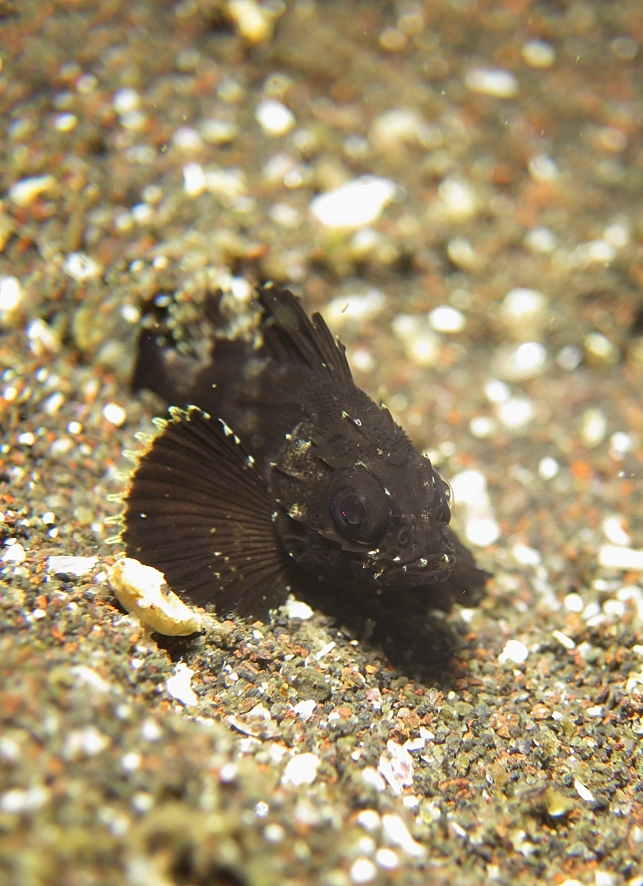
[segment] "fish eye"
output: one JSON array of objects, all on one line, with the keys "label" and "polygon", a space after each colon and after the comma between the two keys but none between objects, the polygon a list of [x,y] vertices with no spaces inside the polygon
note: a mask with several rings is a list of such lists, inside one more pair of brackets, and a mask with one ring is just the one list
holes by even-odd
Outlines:
[{"label": "fish eye", "polygon": [[386,532],[389,519],[389,509],[385,494],[379,483],[366,472],[362,472],[351,477],[351,483],[344,482],[347,478],[341,478],[331,487],[330,498],[330,513],[337,527],[344,536],[365,543],[378,542]]},{"label": "fish eye", "polygon": [[410,533],[408,529],[404,527],[399,531],[398,536],[398,541],[401,546],[405,546],[409,542],[410,538]]}]

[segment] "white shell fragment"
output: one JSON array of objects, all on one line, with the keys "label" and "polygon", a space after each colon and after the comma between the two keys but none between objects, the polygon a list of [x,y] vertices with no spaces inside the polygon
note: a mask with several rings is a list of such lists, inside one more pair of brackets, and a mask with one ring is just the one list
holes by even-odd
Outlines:
[{"label": "white shell fragment", "polygon": [[205,627],[206,617],[190,608],[176,595],[166,585],[163,573],[132,558],[125,558],[116,562],[108,572],[108,582],[115,595],[128,612],[135,614],[146,627],[161,634],[171,636],[186,636]]},{"label": "white shell fragment", "polygon": [[310,204],[310,211],[315,219],[330,228],[358,228],[372,223],[378,219],[384,209],[394,198],[399,188],[392,180],[365,174],[346,184],[315,197]]},{"label": "white shell fragment", "polygon": [[50,556],[47,560],[47,571],[51,574],[68,574],[80,577],[92,571],[98,561],[97,556],[84,557],[59,555],[61,556]]},{"label": "white shell fragment", "polygon": [[174,676],[168,679],[166,683],[166,689],[171,696],[185,705],[189,706],[197,704],[198,698],[191,685],[191,679],[194,671],[182,662],[176,665]]},{"label": "white shell fragment", "polygon": [[298,786],[312,784],[316,777],[318,768],[320,764],[320,759],[314,753],[303,753],[295,756],[290,759],[286,766],[281,780],[284,785]]},{"label": "white shell fragment", "polygon": [[515,640],[508,640],[502,652],[498,657],[499,662],[504,663],[523,663],[527,658],[529,654],[529,650],[522,642]]}]

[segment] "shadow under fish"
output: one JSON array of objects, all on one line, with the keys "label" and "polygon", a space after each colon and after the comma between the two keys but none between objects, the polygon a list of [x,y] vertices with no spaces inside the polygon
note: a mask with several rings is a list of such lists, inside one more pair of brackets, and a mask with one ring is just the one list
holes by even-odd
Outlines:
[{"label": "shadow under fish", "polygon": [[257,347],[242,339],[217,341],[212,362],[193,361],[162,345],[152,330],[142,331],[133,386],[155,391],[171,406],[169,420],[156,420],[162,430],[140,457],[126,495],[122,535],[127,554],[164,572],[171,588],[196,604],[214,603],[219,614],[233,613],[263,619],[292,592],[347,624],[361,636],[367,628],[395,663],[418,666],[421,658],[443,660],[449,632],[432,630],[425,616],[430,609],[450,610],[454,602],[470,607],[480,601],[489,574],[477,566],[472,555],[450,528],[449,488],[427,458],[420,455],[384,406],[380,407],[354,384],[344,349],[318,313],[309,318],[296,297],[286,289],[269,284],[258,291],[260,343]]}]

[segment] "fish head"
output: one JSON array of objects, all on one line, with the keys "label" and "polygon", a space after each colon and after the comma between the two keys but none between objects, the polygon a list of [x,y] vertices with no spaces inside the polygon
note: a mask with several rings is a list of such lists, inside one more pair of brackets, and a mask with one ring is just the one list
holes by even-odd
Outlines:
[{"label": "fish head", "polygon": [[360,593],[379,594],[447,580],[455,561],[455,550],[447,532],[450,516],[450,489],[428,459],[420,454],[391,417],[370,401],[372,408],[359,410],[366,419],[354,419],[344,411],[340,428],[320,437],[310,425],[302,425],[292,436],[272,474],[271,487],[280,509],[274,522],[288,555],[322,579],[347,585]]}]

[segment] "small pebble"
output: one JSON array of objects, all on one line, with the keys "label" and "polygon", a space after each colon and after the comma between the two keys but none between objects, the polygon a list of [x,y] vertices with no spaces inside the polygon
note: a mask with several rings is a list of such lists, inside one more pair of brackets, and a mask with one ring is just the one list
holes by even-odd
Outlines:
[{"label": "small pebble", "polygon": [[508,663],[512,662],[517,664],[522,663],[526,660],[529,654],[529,650],[522,642],[515,640],[508,640],[502,652],[498,657],[498,660],[502,663]]},{"label": "small pebble", "polygon": [[513,430],[518,430],[526,426],[534,417],[536,413],[536,409],[533,401],[527,398],[515,396],[511,398],[499,406],[497,412],[499,421],[508,429]]},{"label": "small pebble", "polygon": [[533,338],[535,332],[540,333],[547,323],[548,299],[543,293],[537,290],[522,287],[518,287],[509,291],[500,306],[500,315],[505,325],[514,336],[524,341]]},{"label": "small pebble", "polygon": [[266,99],[257,106],[255,113],[255,118],[260,125],[264,133],[269,136],[276,137],[284,135],[294,127],[296,122],[295,118],[291,111],[282,103],[274,99]]},{"label": "small pebble", "polygon": [[625,571],[643,571],[643,550],[639,550],[616,545],[604,545],[599,548],[598,555],[598,564],[604,567]]},{"label": "small pebble", "polygon": [[268,41],[272,38],[274,27],[274,18],[268,10],[254,0],[229,0],[227,7],[228,13],[243,38],[253,45]]},{"label": "small pebble", "polygon": [[38,200],[43,195],[49,193],[55,189],[57,182],[53,175],[43,175],[41,176],[27,178],[17,182],[10,187],[8,195],[10,200],[19,207],[26,208],[30,206]]},{"label": "small pebble", "polygon": [[586,357],[589,363],[597,368],[614,366],[618,362],[619,356],[619,349],[610,340],[600,333],[596,332],[592,332],[585,337],[584,344]]},{"label": "small pebble", "polygon": [[352,295],[340,296],[332,300],[323,310],[324,316],[331,328],[340,327],[351,321],[359,321],[372,319],[382,311],[386,303],[384,293],[378,289],[372,288],[362,295]]},{"label": "small pebble", "polygon": [[310,205],[310,212],[317,221],[330,228],[358,228],[372,223],[378,219],[386,206],[393,200],[398,190],[397,184],[388,179],[369,175],[365,175],[335,189],[321,194],[313,199]]},{"label": "small pebble", "polygon": [[465,85],[473,92],[499,98],[506,99],[515,97],[519,91],[519,85],[515,76],[504,69],[494,69],[472,68],[465,74]]},{"label": "small pebble", "polygon": [[623,518],[618,515],[607,515],[602,522],[602,528],[607,540],[616,545],[628,546],[632,540],[630,535],[623,529]]},{"label": "small pebble", "polygon": [[125,423],[127,416],[126,410],[121,406],[115,403],[111,402],[105,405],[102,411],[103,417],[114,426],[120,427]]},{"label": "small pebble", "polygon": [[581,442],[588,448],[594,448],[602,443],[605,438],[607,426],[607,419],[602,410],[596,407],[592,407],[583,412],[581,430]]},{"label": "small pebble", "polygon": [[369,883],[377,877],[377,869],[374,863],[370,859],[362,857],[355,860],[350,869],[350,878],[352,882],[358,884]]},{"label": "small pebble", "polygon": [[556,57],[555,48],[550,44],[541,40],[530,40],[524,44],[521,51],[523,59],[530,67],[538,69],[545,69],[549,68],[555,63]]},{"label": "small pebble", "polygon": [[516,345],[500,344],[492,357],[492,369],[497,377],[508,382],[519,382],[538,377],[546,371],[549,362],[547,352],[543,345],[535,341],[529,341]]},{"label": "small pebble", "polygon": [[463,313],[454,307],[447,305],[441,305],[432,310],[428,316],[429,323],[435,331],[450,334],[462,332],[466,326],[466,319]]},{"label": "small pebble", "polygon": [[557,461],[550,457],[545,457],[540,460],[538,467],[538,473],[541,478],[547,480],[552,479],[559,474],[560,467]]},{"label": "small pebble", "polygon": [[449,217],[454,221],[467,221],[477,213],[478,205],[474,191],[468,183],[461,179],[449,177],[442,182],[438,189],[438,195]]},{"label": "small pebble", "polygon": [[24,291],[19,280],[15,277],[5,277],[0,280],[0,323],[9,325],[16,319],[22,305],[24,296]]}]

